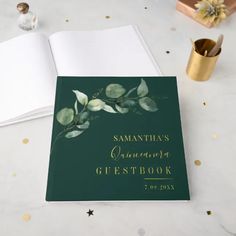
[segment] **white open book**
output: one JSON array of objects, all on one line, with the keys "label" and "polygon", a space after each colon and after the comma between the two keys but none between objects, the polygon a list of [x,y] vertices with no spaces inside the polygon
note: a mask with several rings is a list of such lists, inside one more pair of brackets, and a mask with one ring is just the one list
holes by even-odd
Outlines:
[{"label": "white open book", "polygon": [[0,116],[0,126],[6,125],[47,115],[52,114],[53,110],[56,80],[57,76],[155,76],[161,74],[159,69],[152,57],[136,27],[130,26],[116,28],[96,31],[71,31],[59,32],[52,35],[49,38],[40,33],[30,33],[7,41],[0,44],[0,105],[1,109]]}]

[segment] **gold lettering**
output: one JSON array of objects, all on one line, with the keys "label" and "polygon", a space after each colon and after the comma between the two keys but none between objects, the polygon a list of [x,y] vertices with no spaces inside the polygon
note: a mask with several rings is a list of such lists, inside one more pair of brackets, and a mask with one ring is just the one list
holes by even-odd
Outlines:
[{"label": "gold lettering", "polygon": [[170,141],[170,138],[168,134],[136,134],[138,135],[132,134],[126,134],[124,135],[113,135],[113,141],[116,142],[166,142]]},{"label": "gold lettering", "polygon": [[166,173],[167,175],[171,175],[171,169],[170,171],[171,167],[172,166],[166,166],[165,170],[166,168]]},{"label": "gold lettering", "polygon": [[140,167],[140,173],[141,175],[145,174],[145,167]]},{"label": "gold lettering", "polygon": [[105,173],[106,175],[110,174],[111,170],[111,167],[105,167]]},{"label": "gold lettering", "polygon": [[[138,139],[139,141],[143,141],[143,139],[141,135],[138,135]],[[136,141],[137,141],[137,140],[136,139]]]},{"label": "gold lettering", "polygon": [[162,167],[157,167],[156,170],[157,174],[162,174],[163,170]]},{"label": "gold lettering", "polygon": [[135,174],[135,172],[137,168],[138,167],[130,167],[130,168],[132,172],[132,174]]},{"label": "gold lettering", "polygon": [[122,173],[126,175],[127,173],[128,175],[128,167],[124,167],[123,170],[123,172]]},{"label": "gold lettering", "polygon": [[96,169],[96,173],[97,175],[101,175],[102,173],[102,168],[101,167],[97,167]]},{"label": "gold lettering", "polygon": [[149,167],[147,171],[149,175],[150,174],[153,174],[154,172],[154,171],[153,167]]},{"label": "gold lettering", "polygon": [[155,177],[157,176],[158,177],[162,175],[163,174],[167,175],[171,175],[172,174],[171,170],[171,166],[157,166],[155,167],[151,166],[147,167],[143,166],[133,166],[127,167],[129,166],[124,167],[116,166],[112,167],[110,166],[106,166],[104,167],[97,167],[95,170],[96,175],[147,175]]},{"label": "gold lettering", "polygon": [[116,175],[120,175],[120,167],[115,167],[114,174]]},{"label": "gold lettering", "polygon": [[113,147],[112,151],[111,149],[111,154],[110,154],[112,159],[117,160],[119,160],[121,151],[121,147],[117,145],[118,146]]},{"label": "gold lettering", "polygon": [[169,135],[164,135],[165,139],[165,141],[170,141]]}]

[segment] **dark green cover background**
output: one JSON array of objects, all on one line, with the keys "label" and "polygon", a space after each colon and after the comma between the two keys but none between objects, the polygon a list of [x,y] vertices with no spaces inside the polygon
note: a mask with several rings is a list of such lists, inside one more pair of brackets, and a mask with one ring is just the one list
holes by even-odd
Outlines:
[{"label": "dark green cover background", "polygon": [[[53,201],[106,200],[189,200],[189,193],[184,153],[179,108],[176,81],[176,77],[58,77],[57,82],[57,86],[55,108],[54,114],[65,107],[69,107],[73,108],[76,97],[72,90],[78,90],[84,93],[91,99],[92,95],[100,88],[104,88],[111,83],[118,83],[124,86],[128,90],[140,84],[141,78],[145,80],[148,86],[150,96],[156,96],[155,100],[159,109],[157,112],[149,112],[142,110],[142,115],[138,115],[134,113],[130,112],[126,114],[115,114],[102,111],[95,112],[100,117],[90,123],[90,127],[82,134],[75,138],[69,139],[63,137],[57,140],[50,158],[46,201]],[[170,164],[173,172],[171,177],[173,180],[146,181],[143,177],[169,177],[164,174],[151,176],[145,175],[96,175],[95,170],[98,167],[111,166],[143,166],[147,167],[154,166],[165,166]],[[172,155],[168,160],[159,160],[158,158],[144,159],[134,159],[114,161],[110,157],[110,151],[116,145],[121,145],[122,149],[137,152],[147,151],[154,152],[161,150],[169,151]],[[113,135],[124,135],[127,134],[168,134],[171,138],[170,142],[136,142],[117,143],[112,140]],[[175,189],[166,191],[154,190],[144,190],[145,184],[158,186],[163,185],[175,185]],[[54,116],[52,143],[56,136],[64,128],[56,120]]]}]

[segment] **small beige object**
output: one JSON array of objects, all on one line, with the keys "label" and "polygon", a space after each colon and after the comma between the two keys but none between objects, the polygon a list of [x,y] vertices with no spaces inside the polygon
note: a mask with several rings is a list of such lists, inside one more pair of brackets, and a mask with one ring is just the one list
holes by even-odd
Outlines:
[{"label": "small beige object", "polygon": [[12,174],[13,177],[16,177],[16,173],[14,171]]},{"label": "small beige object", "polygon": [[207,56],[211,57],[216,55],[220,49],[222,45],[224,37],[222,34],[218,37],[218,39],[215,45],[207,55]]},{"label": "small beige object", "polygon": [[18,4],[17,5],[17,9],[20,13],[24,14],[28,13],[29,9],[29,5],[27,3],[23,2],[22,2]]},{"label": "small beige object", "polygon": [[28,144],[29,143],[29,139],[28,138],[24,138],[22,141],[23,144]]},{"label": "small beige object", "polygon": [[218,138],[218,134],[214,133],[212,136],[213,139],[217,139]]},{"label": "small beige object", "polygon": [[200,166],[201,165],[201,161],[199,160],[195,160],[194,163],[196,166]]},{"label": "small beige object", "polygon": [[27,222],[31,220],[31,215],[28,213],[24,213],[22,216],[22,220],[26,222]]}]

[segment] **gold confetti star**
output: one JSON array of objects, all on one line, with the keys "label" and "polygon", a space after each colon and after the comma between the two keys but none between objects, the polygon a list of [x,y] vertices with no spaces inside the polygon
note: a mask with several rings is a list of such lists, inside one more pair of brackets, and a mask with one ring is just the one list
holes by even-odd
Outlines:
[{"label": "gold confetti star", "polygon": [[110,19],[111,17],[107,15],[108,16],[105,16],[106,19]]},{"label": "gold confetti star", "polygon": [[212,213],[209,209],[207,212],[207,215],[212,215]]},{"label": "gold confetti star", "polygon": [[217,133],[213,133],[212,136],[213,139],[218,139],[219,135]]},{"label": "gold confetti star", "polygon": [[200,166],[201,165],[201,161],[199,160],[195,160],[194,163],[196,166]]},{"label": "gold confetti star", "polygon": [[22,141],[23,144],[28,144],[29,143],[29,139],[28,138],[24,138]]},{"label": "gold confetti star", "polygon": [[24,213],[22,216],[22,220],[26,222],[27,222],[31,220],[31,215],[28,213]]}]

